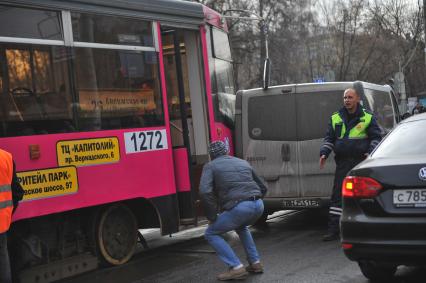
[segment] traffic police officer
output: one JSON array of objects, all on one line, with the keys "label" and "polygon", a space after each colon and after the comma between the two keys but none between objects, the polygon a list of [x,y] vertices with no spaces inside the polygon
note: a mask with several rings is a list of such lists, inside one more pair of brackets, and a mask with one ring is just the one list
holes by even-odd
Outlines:
[{"label": "traffic police officer", "polygon": [[24,192],[18,181],[15,171],[14,163],[11,154],[5,151],[0,149],[0,283],[8,283],[12,282],[10,264],[7,246],[7,232],[10,228],[12,217],[12,213],[17,206],[19,201],[22,199]]},{"label": "traffic police officer", "polygon": [[324,141],[320,149],[320,169],[322,169],[331,151],[334,151],[335,155],[336,168],[333,189],[329,211],[328,232],[323,238],[324,242],[339,239],[339,222],[342,212],[341,197],[341,189],[343,180],[348,172],[359,163],[366,158],[367,155],[372,152],[381,140],[381,131],[374,116],[360,106],[360,97],[355,89],[350,88],[345,90],[343,95],[344,105],[339,111],[332,114]]}]

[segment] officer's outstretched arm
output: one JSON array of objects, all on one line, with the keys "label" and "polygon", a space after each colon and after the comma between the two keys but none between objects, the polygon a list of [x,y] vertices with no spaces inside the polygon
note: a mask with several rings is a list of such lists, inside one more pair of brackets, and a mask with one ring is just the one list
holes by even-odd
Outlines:
[{"label": "officer's outstretched arm", "polygon": [[333,128],[331,118],[330,119],[328,125],[327,131],[322,146],[321,144],[320,153],[320,169],[321,167],[322,169],[321,164],[324,165],[325,163],[325,159],[327,159],[329,155],[334,149],[334,144],[336,139],[335,132]]}]

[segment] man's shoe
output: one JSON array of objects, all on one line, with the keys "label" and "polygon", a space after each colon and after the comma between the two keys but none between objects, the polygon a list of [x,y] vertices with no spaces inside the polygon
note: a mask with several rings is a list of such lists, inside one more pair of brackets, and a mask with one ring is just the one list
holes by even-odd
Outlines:
[{"label": "man's shoe", "polygon": [[252,264],[249,265],[245,267],[246,271],[250,273],[262,273],[264,272],[263,267],[263,266],[259,261],[258,263]]},{"label": "man's shoe", "polygon": [[339,233],[329,233],[325,235],[324,235],[322,239],[324,241],[330,241],[339,240],[340,238],[340,237]]},{"label": "man's shoe", "polygon": [[234,280],[238,280],[245,279],[248,275],[248,273],[244,267],[240,267],[242,268],[234,269],[232,268],[230,269],[226,272],[222,273],[217,276],[217,279],[221,281]]}]

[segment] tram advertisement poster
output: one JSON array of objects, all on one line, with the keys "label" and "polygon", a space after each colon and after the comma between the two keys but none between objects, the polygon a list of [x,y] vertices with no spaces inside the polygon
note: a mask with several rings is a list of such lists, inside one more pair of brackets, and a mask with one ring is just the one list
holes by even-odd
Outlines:
[{"label": "tram advertisement poster", "polygon": [[77,170],[75,166],[67,166],[65,167],[51,168],[31,171],[17,172],[18,179],[24,190],[25,191],[23,199],[25,201],[60,196],[75,193],[78,191],[78,185]]},{"label": "tram advertisement poster", "polygon": [[78,167],[83,166],[105,164],[118,162],[120,158],[119,142],[117,137],[108,137],[104,138],[99,138],[75,140],[58,141],[57,146],[57,151],[58,165],[61,166],[73,165]]},{"label": "tram advertisement poster", "polygon": [[141,89],[136,91],[108,90],[99,90],[95,91],[85,90],[79,90],[79,96],[80,110],[84,113],[90,114],[94,111],[99,111],[104,114],[108,114],[111,118],[125,114],[129,116],[129,112],[141,114],[145,112],[154,111],[156,108],[156,103],[154,99],[154,91],[151,89]]}]

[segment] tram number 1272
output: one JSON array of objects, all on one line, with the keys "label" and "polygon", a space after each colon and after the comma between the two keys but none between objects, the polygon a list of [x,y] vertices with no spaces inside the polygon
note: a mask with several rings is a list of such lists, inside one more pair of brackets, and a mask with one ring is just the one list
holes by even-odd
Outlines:
[{"label": "tram number 1272", "polygon": [[124,133],[126,153],[135,153],[149,151],[160,150],[167,149],[167,141],[166,130],[165,129],[161,130],[145,131],[132,132],[128,132]]}]

